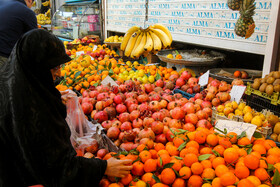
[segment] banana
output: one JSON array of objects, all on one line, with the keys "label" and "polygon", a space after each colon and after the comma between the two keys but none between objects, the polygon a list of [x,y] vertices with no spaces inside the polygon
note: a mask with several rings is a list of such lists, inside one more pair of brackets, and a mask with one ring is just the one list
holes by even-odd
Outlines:
[{"label": "banana", "polygon": [[140,55],[142,55],[144,51],[144,47],[146,43],[147,36],[146,33],[144,33],[142,38],[141,41],[138,46],[135,47],[137,47],[135,51],[134,49],[133,57],[137,57],[136,58],[140,57]]},{"label": "banana", "polygon": [[132,51],[130,55],[131,58],[134,58],[134,55],[133,55],[136,49],[140,43],[142,39],[144,32],[141,32],[138,37],[136,41]]},{"label": "banana", "polygon": [[163,31],[164,33],[165,31],[165,33],[169,38],[172,42],[172,37],[171,33],[168,29],[168,28],[161,24],[158,23],[154,25],[153,24],[152,28],[157,29],[159,29]]},{"label": "banana", "polygon": [[129,40],[130,39],[132,34],[140,29],[140,27],[136,26],[134,26],[130,28],[126,33],[123,39],[121,46],[121,50],[123,51],[125,50]]},{"label": "banana", "polygon": [[146,45],[145,43],[144,50],[149,52],[150,51],[153,49],[153,41],[149,32],[145,33],[147,34]]},{"label": "banana", "polygon": [[41,4],[44,6],[48,6],[50,2],[49,1],[47,1]]},{"label": "banana", "polygon": [[131,36],[129,40],[125,49],[125,56],[129,57],[134,47],[136,41],[138,37],[141,32],[139,29],[138,31],[134,32]]},{"label": "banana", "polygon": [[160,51],[162,47],[162,44],[160,39],[155,33],[151,32],[150,33],[151,37],[153,40],[153,49],[156,51]]},{"label": "banana", "polygon": [[149,29],[154,32],[160,39],[162,42],[164,47],[168,47],[170,46],[172,42],[166,34],[162,30],[158,29],[151,29],[153,28]]}]

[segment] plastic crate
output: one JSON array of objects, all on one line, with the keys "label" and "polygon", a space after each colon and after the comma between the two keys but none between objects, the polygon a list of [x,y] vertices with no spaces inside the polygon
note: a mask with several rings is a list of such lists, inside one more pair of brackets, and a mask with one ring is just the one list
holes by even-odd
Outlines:
[{"label": "plastic crate", "polygon": [[276,144],[279,148],[280,146],[280,142],[275,141],[269,136],[268,135],[267,139],[273,140]]},{"label": "plastic crate", "polygon": [[271,95],[269,95],[264,92],[262,92],[258,90],[256,90],[251,87],[251,82],[250,84],[248,81],[247,86],[245,93],[248,95],[254,94],[266,99],[269,100],[271,104],[275,105],[279,105],[280,103],[279,92],[273,92],[273,94]]},{"label": "plastic crate", "polygon": [[280,105],[275,105],[271,103],[271,100],[267,99],[253,93],[249,94],[251,95],[246,94],[246,101],[247,105],[248,105],[252,108],[259,112],[260,112],[265,109],[269,110],[275,114],[275,115],[280,116]]},{"label": "plastic crate", "polygon": [[182,96],[188,99],[189,99],[195,96],[195,94],[190,94],[179,89],[174,89],[172,93],[174,94],[178,93],[182,94]]}]

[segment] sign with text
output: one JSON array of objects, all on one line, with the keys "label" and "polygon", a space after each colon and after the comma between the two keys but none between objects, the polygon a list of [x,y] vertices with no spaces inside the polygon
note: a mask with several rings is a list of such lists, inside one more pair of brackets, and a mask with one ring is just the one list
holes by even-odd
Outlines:
[{"label": "sign with text", "polygon": [[[240,122],[225,120],[218,120],[216,124],[215,125],[215,131],[218,133],[222,133],[219,131],[224,131],[225,128],[228,134],[230,132],[234,132],[238,135],[242,135],[240,134],[244,131],[249,139],[251,139],[257,127],[257,126],[252,124]],[[220,130],[217,130],[218,129]]]},{"label": "sign with text", "polygon": [[199,83],[197,83],[201,86],[204,86],[208,84],[209,76],[209,69],[207,72],[200,76],[199,81]]},{"label": "sign with text", "polygon": [[[238,11],[233,11],[229,9],[225,0],[198,0],[194,1],[184,0],[149,0],[149,7],[147,26],[152,25],[156,23],[160,23],[166,26],[172,34],[174,40],[184,42],[199,44],[207,46],[217,47],[259,54],[264,54],[268,36],[268,32],[270,21],[270,14],[272,7],[272,0],[255,0],[256,9],[255,12],[254,19],[256,26],[254,34],[247,40],[236,35],[234,31],[235,25],[240,15]],[[111,31],[126,32],[130,27],[136,25],[144,27],[145,11],[145,0],[107,0],[107,24],[106,29]]]},{"label": "sign with text", "polygon": [[231,100],[231,101],[235,101],[239,104],[240,101],[246,89],[246,86],[241,86],[233,85],[233,86],[230,92]]}]

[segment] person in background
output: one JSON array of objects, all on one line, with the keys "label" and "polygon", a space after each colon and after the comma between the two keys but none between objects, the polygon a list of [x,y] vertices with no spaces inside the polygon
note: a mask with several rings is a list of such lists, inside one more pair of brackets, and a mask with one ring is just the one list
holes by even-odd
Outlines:
[{"label": "person in background", "polygon": [[37,20],[34,12],[30,9],[34,0],[0,0],[0,67],[6,62],[15,44],[20,37],[25,33],[30,30],[37,28]]},{"label": "person in background", "polygon": [[54,35],[44,30],[36,29],[28,32],[21,37],[16,44],[7,62],[0,69],[0,144],[1,150],[0,163],[0,187],[31,186],[40,184],[44,186],[72,187],[92,187],[98,185],[104,174],[111,177],[123,177],[130,173],[132,160],[118,160],[113,157],[107,160],[103,160],[91,158],[77,157],[70,140],[71,132],[65,119],[67,114],[66,107],[62,102],[61,93],[55,88],[53,80],[56,75],[57,68],[61,65],[71,60],[65,52],[64,44]]}]

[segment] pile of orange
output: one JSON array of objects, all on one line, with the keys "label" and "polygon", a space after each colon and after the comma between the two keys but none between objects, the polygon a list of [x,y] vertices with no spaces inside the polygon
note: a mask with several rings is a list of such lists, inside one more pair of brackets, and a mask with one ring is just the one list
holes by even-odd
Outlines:
[{"label": "pile of orange", "polygon": [[[219,135],[210,130],[202,128],[198,128],[195,132],[188,132],[178,135],[173,138],[173,142],[169,142],[165,145],[158,143],[154,143],[153,147],[142,144],[137,147],[139,154],[131,153],[127,155],[121,155],[115,156],[119,159],[129,159],[134,160],[132,173],[121,179],[115,179],[105,177],[100,181],[100,186],[105,187],[117,187],[130,186],[143,187],[147,186],[156,187],[184,187],[188,186],[193,187],[221,187],[226,186],[249,187],[266,187],[273,186],[273,176],[277,169],[280,173],[280,150],[272,140],[267,140],[263,138],[250,140],[246,137],[239,138],[235,133],[230,133],[226,135]],[[115,154],[109,153],[102,159],[106,160]]]}]

